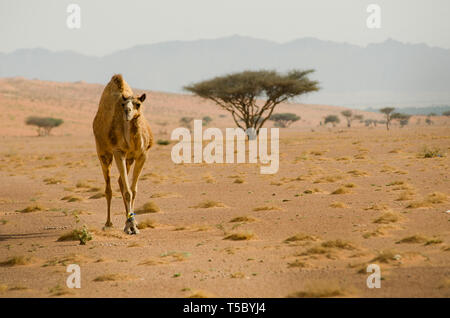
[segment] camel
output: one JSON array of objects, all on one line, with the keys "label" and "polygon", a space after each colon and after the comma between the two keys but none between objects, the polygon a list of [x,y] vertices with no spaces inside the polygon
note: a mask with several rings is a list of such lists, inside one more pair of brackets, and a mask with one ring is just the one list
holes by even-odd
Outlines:
[{"label": "camel", "polygon": [[[139,96],[134,95],[131,89],[120,74],[115,74],[105,88],[100,99],[98,110],[93,122],[93,128],[96,144],[97,154],[100,161],[106,185],[105,194],[107,205],[107,218],[104,229],[112,227],[112,223],[110,217],[112,192],[110,178],[110,169],[114,158],[120,175],[118,181],[126,211],[126,219],[124,232],[128,234],[139,234],[134,212],[134,206],[137,190],[137,183],[147,158],[147,153],[153,144],[153,137],[150,126],[144,116],[141,105],[147,97],[145,93]],[[133,162],[134,166],[131,185],[128,180],[128,175]]]}]

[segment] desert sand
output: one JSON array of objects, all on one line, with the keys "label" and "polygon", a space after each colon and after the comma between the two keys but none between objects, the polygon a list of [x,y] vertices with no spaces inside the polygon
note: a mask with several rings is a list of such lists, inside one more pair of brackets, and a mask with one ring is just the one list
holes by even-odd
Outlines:
[{"label": "desert sand", "polygon": [[[340,113],[344,108],[322,105],[283,104],[277,112],[294,112],[303,118],[287,129],[280,129],[280,168],[276,175],[261,175],[258,164],[173,164],[170,155],[172,145],[155,145],[151,150],[138,187],[137,221],[141,223],[141,234],[132,236],[124,234],[125,212],[117,181],[118,171],[113,167],[112,230],[102,231],[106,216],[106,202],[103,196],[104,184],[91,127],[103,86],[83,83],[60,83],[14,78],[0,81],[0,297],[375,297],[450,297],[450,185],[449,172],[450,118],[436,117],[433,125],[426,125],[424,119],[416,115],[404,129],[395,124],[389,132],[383,125],[369,128],[358,122],[348,129],[343,118],[337,128],[318,126],[325,115]],[[208,115],[214,119],[209,126],[221,128],[234,127],[231,117],[212,103],[190,96],[147,91],[145,114],[153,128],[155,140],[168,138],[183,116],[198,118]],[[23,124],[29,115],[59,117],[66,122],[47,137],[38,137],[34,128]],[[381,289],[369,289],[366,284],[368,263],[381,266]],[[81,269],[81,289],[66,288],[68,264],[79,264]],[[82,246],[79,241],[59,239],[84,225],[92,235],[92,240]],[[367,118],[382,119],[382,114],[359,112]],[[425,158],[424,154],[435,149],[438,156]]]}]

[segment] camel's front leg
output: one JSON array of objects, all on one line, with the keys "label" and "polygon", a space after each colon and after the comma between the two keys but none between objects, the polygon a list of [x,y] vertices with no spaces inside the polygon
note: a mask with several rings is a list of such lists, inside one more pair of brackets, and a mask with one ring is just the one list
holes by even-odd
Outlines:
[{"label": "camel's front leg", "polygon": [[127,175],[126,162],[126,158],[123,152],[119,151],[114,153],[114,157],[116,162],[117,167],[119,171],[122,184],[123,188],[122,194],[124,201],[126,212],[127,221],[124,229],[125,233],[130,234],[136,234],[137,228],[132,207],[131,208],[132,195]]},{"label": "camel's front leg", "polygon": [[133,176],[131,188],[132,194],[132,208],[134,211],[134,206],[137,190],[137,186],[138,180],[143,168],[147,158],[146,154],[142,155],[136,159],[136,162],[133,171]]}]

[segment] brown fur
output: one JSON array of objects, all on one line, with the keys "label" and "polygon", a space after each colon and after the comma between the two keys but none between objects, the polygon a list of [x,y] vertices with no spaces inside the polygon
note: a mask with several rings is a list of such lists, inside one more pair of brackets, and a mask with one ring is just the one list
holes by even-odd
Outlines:
[{"label": "brown fur", "polygon": [[[147,156],[147,152],[153,144],[153,136],[149,125],[144,116],[142,109],[142,105],[145,95],[135,96],[129,86],[123,79],[122,75],[118,74],[113,76],[110,81],[106,86],[101,97],[98,110],[93,122],[93,129],[96,142],[97,153],[101,163],[106,185],[105,193],[107,201],[107,218],[106,227],[112,226],[110,219],[110,205],[112,194],[110,180],[110,168],[114,157],[120,173],[119,183],[124,201],[126,213],[133,212],[135,199],[137,188],[137,181],[141,172]],[[124,109],[124,100],[131,100],[135,111],[134,116],[130,121],[125,120]],[[131,232],[138,232],[136,223],[128,220],[125,230],[131,228]],[[134,161],[136,163],[134,168],[132,184],[128,183],[128,173]]]}]

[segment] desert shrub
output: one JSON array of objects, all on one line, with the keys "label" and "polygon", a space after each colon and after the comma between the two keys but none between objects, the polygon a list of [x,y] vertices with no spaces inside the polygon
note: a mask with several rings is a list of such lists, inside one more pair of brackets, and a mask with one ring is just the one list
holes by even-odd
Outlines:
[{"label": "desert shrub", "polygon": [[190,131],[192,128],[192,123],[194,119],[191,117],[182,117],[179,122],[181,126],[189,129]]},{"label": "desert shrub", "polygon": [[61,119],[49,117],[44,117],[30,116],[25,121],[26,125],[28,125],[37,126],[38,130],[37,129],[38,133],[39,136],[43,136],[50,135],[51,130],[56,127],[60,126],[64,121]]},{"label": "desert shrub", "polygon": [[421,158],[428,158],[443,157],[444,155],[444,154],[440,148],[436,147],[432,148],[427,146],[424,146],[421,150],[418,155]]},{"label": "desert shrub", "polygon": [[157,142],[158,145],[169,145],[170,143],[170,141],[168,140],[162,139],[158,139]]},{"label": "desert shrub", "polygon": [[335,128],[336,124],[340,123],[340,120],[338,116],[334,115],[329,115],[325,117],[324,122],[325,126],[327,123],[331,123]]},{"label": "desert shrub", "polygon": [[208,126],[209,124],[213,119],[209,116],[204,116],[202,119],[202,125],[204,126]]},{"label": "desert shrub", "polygon": [[275,127],[286,128],[288,127],[293,123],[301,119],[301,117],[293,113],[277,113],[279,114],[274,114],[268,119],[275,122]]}]

